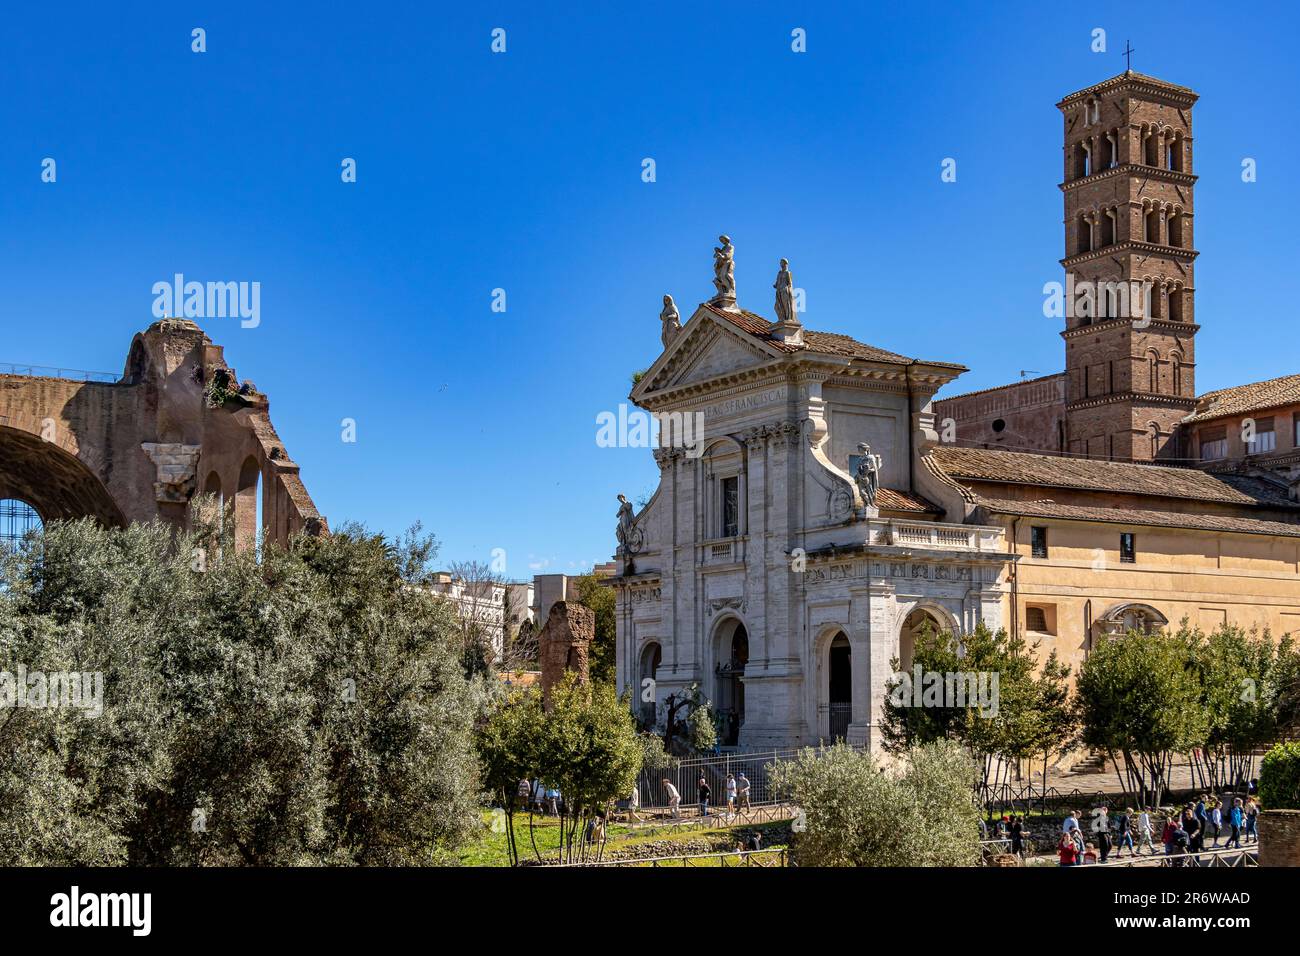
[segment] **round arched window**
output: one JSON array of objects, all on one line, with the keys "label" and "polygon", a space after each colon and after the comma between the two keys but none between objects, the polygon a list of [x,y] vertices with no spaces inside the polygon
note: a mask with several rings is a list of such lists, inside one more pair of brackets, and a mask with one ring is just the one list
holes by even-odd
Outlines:
[{"label": "round arched window", "polygon": [[44,523],[34,508],[26,502],[18,499],[0,499],[0,544],[12,546],[20,542],[27,533],[41,531]]}]

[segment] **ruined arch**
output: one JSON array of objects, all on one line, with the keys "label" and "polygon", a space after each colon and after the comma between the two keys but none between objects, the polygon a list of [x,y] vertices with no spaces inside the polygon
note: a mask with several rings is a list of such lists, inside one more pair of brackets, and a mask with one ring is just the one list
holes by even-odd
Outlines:
[{"label": "ruined arch", "polygon": [[26,502],[36,511],[43,523],[89,517],[110,527],[124,527],[126,523],[124,516],[103,484],[89,466],[67,451],[28,432],[0,425],[0,499],[16,499]]},{"label": "ruined arch", "polygon": [[250,455],[241,466],[234,496],[234,524],[235,548],[239,552],[257,547],[260,529],[258,523],[258,501],[261,491],[261,468],[256,458]]}]

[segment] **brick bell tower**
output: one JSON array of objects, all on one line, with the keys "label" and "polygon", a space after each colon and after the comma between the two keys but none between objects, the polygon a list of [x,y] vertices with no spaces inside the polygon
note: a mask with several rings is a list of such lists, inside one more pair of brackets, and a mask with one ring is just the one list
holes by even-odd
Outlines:
[{"label": "brick bell tower", "polygon": [[1066,302],[1066,451],[1087,457],[1143,461],[1184,457],[1177,423],[1195,407],[1194,338],[1196,331],[1194,301],[1193,162],[1191,110],[1199,96],[1189,89],[1130,71],[1065,97],[1057,105],[1064,119],[1064,199]]}]

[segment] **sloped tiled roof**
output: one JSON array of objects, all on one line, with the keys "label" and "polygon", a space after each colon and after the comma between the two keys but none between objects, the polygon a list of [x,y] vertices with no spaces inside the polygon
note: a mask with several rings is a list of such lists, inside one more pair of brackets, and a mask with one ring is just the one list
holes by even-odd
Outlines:
[{"label": "sloped tiled roof", "polygon": [[1300,537],[1300,525],[1259,519],[1224,515],[1192,514],[1144,509],[1110,508],[1059,504],[1051,501],[1027,501],[979,498],[977,504],[995,513],[1119,524],[1180,528],[1212,531],[1278,535]]},{"label": "sloped tiled roof", "polygon": [[922,497],[908,492],[881,487],[877,493],[876,506],[882,510],[935,514],[941,513],[942,509],[933,503]]},{"label": "sloped tiled roof", "polygon": [[1058,107],[1092,93],[1112,89],[1131,84],[1140,84],[1163,90],[1181,97],[1185,97],[1195,101],[1199,96],[1190,88],[1135,71],[1129,70],[1101,82],[1079,90],[1064,97],[1057,105]]},{"label": "sloped tiled roof", "polygon": [[1294,404],[1300,404],[1300,373],[1265,381],[1235,386],[1208,392],[1198,398],[1195,410],[1183,421],[1191,423]]},{"label": "sloped tiled roof", "polygon": [[[733,310],[723,309],[705,302],[704,307],[742,331],[784,352],[791,353],[802,351],[846,356],[889,364],[908,365],[918,360],[863,343],[846,335],[805,329],[803,334],[804,346],[798,346],[783,341],[771,334],[775,324],[768,321],[761,316],[743,309]],[[965,371],[965,365],[945,362],[927,362],[926,364],[948,367]]]},{"label": "sloped tiled roof", "polygon": [[1000,482],[1093,491],[1155,496],[1253,506],[1296,508],[1296,504],[1288,500],[1284,490],[1262,480],[1243,475],[1213,474],[1195,469],[1031,454],[998,450],[938,446],[930,455],[944,473],[957,480]]}]

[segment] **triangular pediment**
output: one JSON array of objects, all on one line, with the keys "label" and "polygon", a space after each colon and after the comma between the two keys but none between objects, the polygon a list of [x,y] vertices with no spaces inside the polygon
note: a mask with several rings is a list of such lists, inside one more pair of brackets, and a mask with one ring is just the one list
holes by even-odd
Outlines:
[{"label": "triangular pediment", "polygon": [[656,392],[705,381],[748,369],[766,365],[783,355],[760,339],[733,328],[706,308],[700,307],[666,350],[645,374],[631,394],[634,400]]}]

